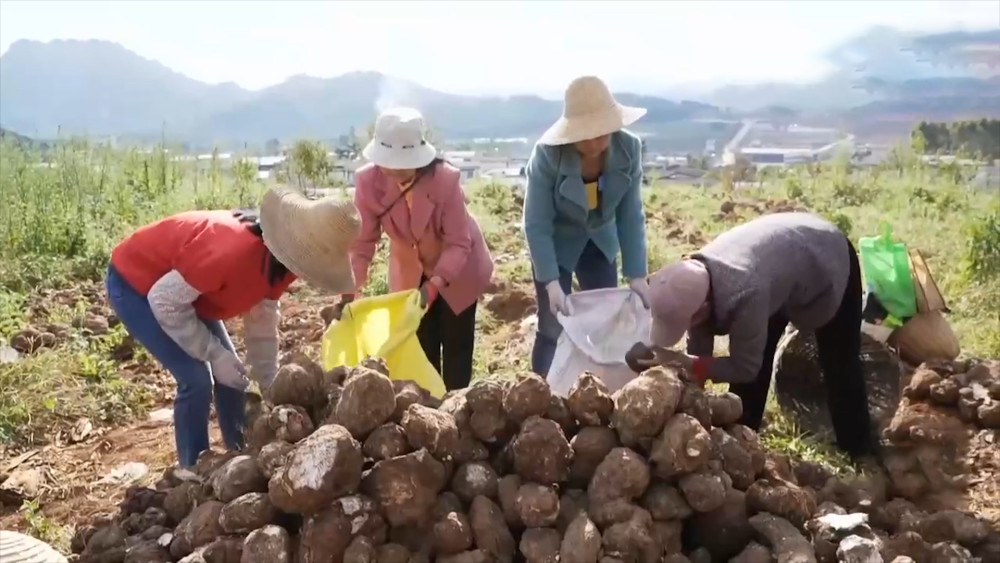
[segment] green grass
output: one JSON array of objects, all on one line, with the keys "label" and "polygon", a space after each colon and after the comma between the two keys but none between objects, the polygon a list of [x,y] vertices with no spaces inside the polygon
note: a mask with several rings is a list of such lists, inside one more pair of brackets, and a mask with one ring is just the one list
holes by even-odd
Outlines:
[{"label": "green grass", "polygon": [[[748,190],[705,189],[686,186],[654,186],[645,190],[651,270],[694,250],[715,235],[786,200],[831,218],[854,239],[878,233],[881,220],[889,221],[898,237],[923,251],[953,311],[949,318],[967,354],[1000,358],[1000,249],[1000,208],[996,194],[975,193],[965,187],[973,171],[951,166],[928,168],[906,149],[879,167],[854,170],[845,161],[760,174],[766,179]],[[177,211],[195,208],[253,206],[265,188],[242,164],[229,168],[216,161],[197,164],[173,162],[166,152],[117,151],[80,142],[66,142],[53,149],[44,164],[38,155],[5,143],[0,150],[0,337],[5,341],[28,323],[27,305],[38,301],[41,290],[101,279],[112,246],[135,227]],[[58,347],[0,368],[0,441],[32,442],[41,430],[79,416],[114,424],[135,415],[151,404],[148,388],[124,375],[108,353],[123,335],[120,328],[97,340],[75,337]],[[466,187],[471,209],[479,219],[497,263],[495,280],[531,291],[531,275],[520,230],[521,200],[518,191],[500,185],[473,183]],[[526,369],[530,337],[516,324],[502,323],[482,307],[479,317],[481,339],[475,356],[479,375],[504,377]],[[797,457],[841,463],[826,445],[802,436],[791,420],[772,409],[765,443]],[[384,259],[378,259],[368,289],[372,293],[385,292]],[[735,212],[723,217],[719,209],[728,201],[736,202]],[[68,319],[80,311],[49,311]]]}]

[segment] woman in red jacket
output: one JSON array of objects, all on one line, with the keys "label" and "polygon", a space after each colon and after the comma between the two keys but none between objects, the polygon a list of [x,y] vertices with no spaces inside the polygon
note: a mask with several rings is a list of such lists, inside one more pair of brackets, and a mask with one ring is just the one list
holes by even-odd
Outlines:
[{"label": "woman in red jacket", "polygon": [[193,211],[176,214],[136,230],[113,250],[106,283],[110,303],[126,329],[173,375],[178,385],[174,408],[175,436],[180,466],[190,467],[209,445],[208,430],[209,411],[213,396],[223,439],[230,450],[243,447],[244,406],[247,372],[224,327],[223,320],[243,315],[244,337],[251,377],[264,389],[273,379],[277,370],[279,298],[297,277],[326,290],[341,293],[355,287],[347,251],[361,226],[353,204],[328,200],[309,201],[293,191],[269,191],[262,200],[260,218],[231,211]]}]

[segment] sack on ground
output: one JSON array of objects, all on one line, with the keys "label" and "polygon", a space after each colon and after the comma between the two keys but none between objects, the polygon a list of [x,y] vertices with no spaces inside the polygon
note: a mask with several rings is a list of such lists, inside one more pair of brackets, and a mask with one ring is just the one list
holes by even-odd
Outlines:
[{"label": "sack on ground", "polygon": [[345,305],[340,321],[334,321],[325,332],[322,342],[322,358],[325,370],[341,365],[355,366],[368,356],[380,357],[385,360],[392,379],[401,380],[412,380],[437,398],[441,398],[445,392],[445,386],[440,375],[427,358],[417,336],[417,330],[426,308],[420,305],[419,290],[414,289],[390,294],[363,298]]},{"label": "sack on ground", "polygon": [[601,378],[613,393],[637,375],[625,364],[625,354],[635,343],[648,341],[650,315],[643,305],[640,298],[631,290],[626,288],[611,288],[572,293],[567,298],[571,303],[573,315],[568,317],[559,314],[557,317],[563,328],[547,378],[553,392],[565,396],[583,371],[589,371]]}]

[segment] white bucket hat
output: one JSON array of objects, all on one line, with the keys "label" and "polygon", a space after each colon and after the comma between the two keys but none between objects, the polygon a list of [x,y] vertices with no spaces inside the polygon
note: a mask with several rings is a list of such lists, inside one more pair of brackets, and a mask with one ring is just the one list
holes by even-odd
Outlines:
[{"label": "white bucket hat", "polygon": [[357,210],[352,202],[329,197],[311,201],[294,190],[281,188],[269,190],[265,193],[260,206],[260,222],[264,243],[277,260],[298,277],[320,289],[340,294],[353,292],[355,283],[348,251],[360,231],[360,221]]},{"label": "white bucket hat", "polygon": [[436,148],[426,140],[424,118],[418,110],[406,107],[399,107],[386,110],[379,115],[375,123],[373,138],[363,150],[363,156],[378,166],[390,169],[415,169],[423,167],[433,161],[437,154]]},{"label": "white bucket hat", "polygon": [[573,80],[567,88],[564,97],[564,108],[562,117],[541,136],[538,142],[545,145],[566,145],[611,134],[635,122],[647,113],[647,109],[625,106],[617,102],[604,82],[599,78],[592,76],[585,76]]}]

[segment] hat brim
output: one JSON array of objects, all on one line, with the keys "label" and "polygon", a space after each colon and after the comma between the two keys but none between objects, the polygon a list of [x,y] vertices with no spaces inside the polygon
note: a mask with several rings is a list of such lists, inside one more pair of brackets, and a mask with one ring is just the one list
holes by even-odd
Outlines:
[{"label": "hat brim", "polygon": [[339,294],[354,292],[355,282],[350,260],[350,248],[360,231],[360,222],[356,208],[352,202],[329,197],[318,200],[309,200],[297,192],[286,189],[274,189],[266,192],[260,206],[260,220],[264,243],[275,258],[299,278],[319,289]]},{"label": "hat brim", "polygon": [[604,112],[568,118],[564,116],[554,123],[538,140],[539,144],[556,146],[570,144],[595,138],[614,133],[636,122],[647,113],[647,109],[617,104]]},{"label": "hat brim", "polygon": [[437,155],[437,150],[431,143],[426,142],[422,145],[406,149],[392,149],[372,140],[363,149],[362,154],[367,160],[383,168],[400,170],[421,168],[431,163]]}]

